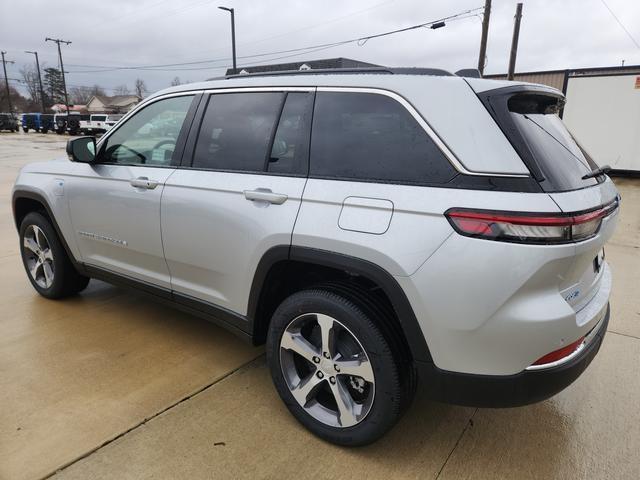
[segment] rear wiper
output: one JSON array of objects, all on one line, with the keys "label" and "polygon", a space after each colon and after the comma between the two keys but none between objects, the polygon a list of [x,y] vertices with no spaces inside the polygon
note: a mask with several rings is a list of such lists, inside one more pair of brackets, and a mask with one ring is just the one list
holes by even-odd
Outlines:
[{"label": "rear wiper", "polygon": [[611,171],[611,167],[608,165],[606,165],[599,168],[595,169],[581,177],[583,181],[584,180],[606,174]]}]

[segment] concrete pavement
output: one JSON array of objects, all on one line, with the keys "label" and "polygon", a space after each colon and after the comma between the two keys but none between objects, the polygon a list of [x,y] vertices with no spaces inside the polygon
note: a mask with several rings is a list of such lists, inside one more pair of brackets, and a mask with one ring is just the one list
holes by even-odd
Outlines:
[{"label": "concrete pavement", "polygon": [[286,410],[272,386],[261,349],[250,347],[214,325],[153,303],[137,295],[95,280],[81,296],[58,302],[41,299],[32,289],[21,266],[10,208],[10,188],[19,167],[28,161],[63,154],[65,136],[1,133],[0,138],[0,376],[0,479],[34,479],[54,476],[61,479],[220,478],[595,478],[640,478],[640,294],[640,181],[617,180],[623,199],[620,226],[605,252],[615,274],[610,328],[599,355],[581,378],[554,398],[528,407],[495,410],[454,407],[417,399],[405,417],[384,439],[369,447],[348,450],[322,442],[303,429]]}]

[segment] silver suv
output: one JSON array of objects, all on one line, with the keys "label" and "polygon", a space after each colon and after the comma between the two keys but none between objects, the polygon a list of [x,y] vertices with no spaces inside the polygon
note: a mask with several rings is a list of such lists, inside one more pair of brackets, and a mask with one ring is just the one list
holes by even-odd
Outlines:
[{"label": "silver suv", "polygon": [[382,436],[406,410],[419,384],[432,399],[466,405],[512,407],[542,400],[560,391],[578,377],[596,355],[608,325],[611,276],[602,247],[614,232],[620,199],[612,182],[570,135],[558,115],[565,99],[558,91],[544,86],[461,77],[431,68],[285,73],[230,77],[167,89],[147,99],[97,142],[88,136],[68,142],[68,158],[28,165],[21,171],[13,191],[13,208],[25,269],[34,288],[43,296],[55,299],[80,292],[93,277],[137,288],[159,300],[214,321],[256,344],[264,344],[276,389],[293,415],[307,428],[324,439],[343,445],[364,445]]}]

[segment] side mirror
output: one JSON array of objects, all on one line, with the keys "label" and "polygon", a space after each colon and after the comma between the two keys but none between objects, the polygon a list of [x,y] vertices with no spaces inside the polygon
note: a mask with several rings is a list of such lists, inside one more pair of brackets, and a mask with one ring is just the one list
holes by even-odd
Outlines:
[{"label": "side mirror", "polygon": [[70,160],[74,162],[89,163],[93,163],[96,158],[96,142],[94,137],[81,137],[67,141],[66,151]]}]

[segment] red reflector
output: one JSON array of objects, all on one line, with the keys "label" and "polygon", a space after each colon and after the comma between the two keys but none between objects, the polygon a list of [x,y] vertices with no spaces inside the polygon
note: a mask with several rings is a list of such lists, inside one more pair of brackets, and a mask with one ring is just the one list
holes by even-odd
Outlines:
[{"label": "red reflector", "polygon": [[534,365],[542,365],[554,362],[568,356],[574,352],[580,345],[583,341],[585,337],[581,337],[581,338],[574,342],[562,348],[552,352],[542,357],[532,364]]}]

